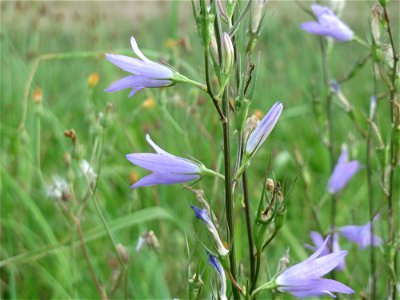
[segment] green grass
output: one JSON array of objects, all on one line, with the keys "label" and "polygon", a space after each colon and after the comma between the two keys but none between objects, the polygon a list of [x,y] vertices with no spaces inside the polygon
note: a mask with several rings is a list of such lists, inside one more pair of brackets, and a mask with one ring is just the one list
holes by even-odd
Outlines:
[{"label": "green grass", "polygon": [[[202,244],[210,245],[204,227],[196,220],[189,206],[196,203],[194,195],[179,185],[161,186],[131,190],[129,176],[134,170],[141,178],[146,172],[128,162],[124,157],[127,153],[152,151],[143,138],[147,132],[164,149],[174,154],[199,159],[208,167],[223,171],[221,144],[222,134],[214,108],[204,94],[186,85],[178,85],[170,88],[142,90],[131,99],[127,99],[128,91],[109,93],[102,92],[109,84],[125,74],[103,58],[105,52],[131,55],[129,37],[134,34],[142,50],[152,58],[167,62],[189,77],[202,82],[204,73],[201,48],[194,22],[181,11],[190,13],[190,1],[165,3],[162,17],[146,18],[145,14],[127,18],[127,7],[135,2],[102,2],[102,12],[92,2],[1,2],[1,76],[0,85],[1,113],[1,222],[0,283],[3,299],[35,298],[48,299],[98,297],[80,248],[79,239],[74,225],[58,204],[47,197],[46,186],[56,174],[67,178],[74,187],[75,200],[64,203],[76,212],[87,190],[87,184],[79,168],[79,160],[84,158],[91,162],[97,172],[101,169],[96,193],[89,198],[82,225],[91,260],[98,279],[110,291],[112,283],[112,269],[110,262],[118,257],[93,203],[97,201],[115,240],[128,248],[131,256],[127,285],[128,295],[133,298],[187,298],[188,275],[199,269],[205,285],[201,297],[210,299],[214,274],[206,264],[206,256]],[[323,89],[318,39],[300,30],[297,24],[310,18],[292,2],[272,2],[267,10],[266,27],[257,47],[260,52],[259,77],[251,113],[258,109],[265,113],[277,99],[284,103],[284,112],[275,130],[252,163],[249,173],[251,207],[256,209],[262,186],[262,178],[271,157],[272,161],[270,176],[283,183],[288,203],[286,225],[267,249],[264,256],[270,272],[274,273],[279,259],[290,246],[291,263],[295,263],[309,255],[303,248],[304,243],[309,243],[308,231],[318,229],[310,209],[324,197],[327,180],[330,175],[328,154],[318,135],[313,107],[313,92],[322,94]],[[368,222],[366,171],[362,170],[339,195],[337,225],[362,224]],[[374,93],[371,66],[369,62],[352,81],[343,85],[342,90],[355,108],[358,121],[366,130],[370,96]],[[355,129],[352,121],[339,106],[334,105],[334,149],[337,157],[342,143],[349,143],[351,156],[366,164],[365,142]],[[349,250],[346,272],[335,275],[355,290],[357,299],[365,293],[368,280],[368,250],[361,251],[343,240],[342,247]],[[335,43],[330,63],[332,78],[343,77],[357,60],[368,53],[359,44]],[[360,37],[368,38],[368,15],[373,2],[348,2],[344,18]],[[223,182],[207,178],[194,186],[204,190],[220,221],[224,222]],[[374,155],[375,208],[383,213],[376,230],[381,237],[387,238],[386,208],[380,188],[379,162]],[[239,237],[245,236],[245,218],[238,200],[235,206],[239,260],[247,265],[247,240]],[[20,129],[26,84],[36,58],[49,53],[64,53],[52,59],[40,61],[28,92],[25,130]],[[153,230],[161,243],[157,253],[147,248],[136,255],[135,246],[139,236],[148,230]],[[378,295],[385,296],[386,262],[384,248],[377,248]],[[389,138],[388,107],[385,101],[380,107],[378,122],[384,141]],[[329,229],[329,205],[327,201],[318,212],[324,231]],[[170,49],[165,46],[167,39],[185,37],[190,45],[188,49],[178,45]],[[87,86],[87,77],[93,72],[100,73],[100,82],[94,89]],[[63,132],[73,128],[79,137],[75,148]],[[35,88],[43,90],[43,100],[40,107],[32,101]],[[302,171],[309,175],[311,204],[307,199]],[[149,97],[155,98],[156,106],[151,109],[142,108],[142,102]],[[295,159],[295,150],[301,155],[306,169],[300,170]],[[399,209],[399,185],[395,189],[395,212]],[[123,283],[113,296],[124,298]],[[103,127],[99,113],[107,116],[107,128]],[[65,164],[65,153],[72,155],[71,166]],[[264,264],[262,274],[265,281],[267,272]],[[398,16],[393,15],[395,25],[399,22]],[[399,179],[398,167],[394,178]],[[392,26],[397,34],[399,26]],[[381,82],[378,89],[385,90]]]}]

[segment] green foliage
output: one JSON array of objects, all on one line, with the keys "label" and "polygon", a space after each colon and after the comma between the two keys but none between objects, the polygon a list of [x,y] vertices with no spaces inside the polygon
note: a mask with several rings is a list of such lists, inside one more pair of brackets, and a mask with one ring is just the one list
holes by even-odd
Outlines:
[{"label": "green foliage", "polygon": [[[132,177],[146,175],[144,171],[130,164],[123,155],[135,152],[151,152],[143,137],[149,132],[154,141],[173,154],[200,159],[207,167],[223,171],[220,140],[222,133],[212,103],[199,91],[187,85],[178,85],[171,89],[144,89],[131,99],[127,98],[128,92],[106,93],[102,91],[113,81],[121,77],[122,73],[104,58],[104,52],[130,54],[129,39],[132,34],[149,57],[169,64],[191,79],[203,81],[203,59],[194,21],[179,13],[179,9],[190,15],[190,2],[164,4],[165,10],[157,17],[146,18],[132,9],[127,13],[123,8],[136,2],[118,3],[120,16],[112,10],[116,5],[110,2],[103,2],[100,9],[90,2],[3,2],[1,16],[1,78],[0,83],[1,119],[1,227],[0,274],[2,299],[38,298],[93,298],[98,296],[80,247],[76,226],[57,202],[49,199],[46,189],[55,174],[65,177],[74,190],[72,198],[63,203],[76,213],[86,200],[87,206],[81,223],[90,258],[99,281],[110,291],[113,284],[114,262],[118,256],[108,233],[101,221],[94,202],[98,202],[113,238],[128,249],[130,257],[125,291],[123,282],[116,290],[114,297],[153,298],[187,297],[188,276],[198,271],[204,279],[210,276],[202,241],[208,241],[203,228],[195,225],[195,219],[189,206],[196,203],[196,197],[179,185],[129,189]],[[269,176],[282,183],[285,197],[289,199],[285,225],[263,255],[270,267],[261,271],[263,279],[276,270],[278,260],[289,246],[292,264],[307,256],[302,244],[309,242],[308,231],[319,229],[311,209],[315,205],[324,232],[329,229],[329,215],[324,200],[327,181],[330,175],[328,154],[318,134],[316,111],[324,104],[313,97],[323,91],[318,39],[300,31],[298,24],[305,19],[304,13],[292,2],[272,2],[266,13],[266,28],[258,41],[255,51],[261,51],[258,67],[258,80],[250,113],[260,110],[263,114],[277,100],[284,102],[284,113],[270,138],[254,160],[248,173],[251,208],[256,209],[263,184],[260,180],[271,162]],[[366,173],[362,170],[339,196],[337,221],[339,225],[363,224],[368,221]],[[370,97],[373,93],[371,66],[367,65],[342,89],[356,110],[356,119],[366,129]],[[350,144],[351,156],[365,163],[365,143],[349,117],[340,106],[335,104],[333,113],[335,120],[334,135],[336,142],[334,151],[338,157],[341,143]],[[348,271],[336,276],[362,296],[368,281],[368,251],[360,251],[345,241],[342,248],[350,250],[347,259]],[[356,44],[336,44],[331,56],[332,78],[342,78],[367,50]],[[195,188],[207,188],[205,198],[213,204],[219,221],[224,222],[223,182],[205,177]],[[349,24],[362,37],[367,36],[369,3],[349,2],[345,16],[352,20]],[[99,174],[97,189],[92,196],[84,197],[91,189],[78,165],[81,159],[88,160]],[[159,252],[146,248],[136,254],[135,249],[138,238],[149,229],[154,231],[160,243]],[[237,200],[235,207],[236,236],[244,236],[246,231],[241,203]],[[239,261],[247,261],[247,241],[240,238],[236,248]],[[87,76],[96,71],[100,77],[98,85],[88,87]],[[378,249],[378,275],[385,267],[383,249]],[[384,117],[380,117],[383,139],[387,139],[390,132]],[[77,133],[76,145],[63,133],[71,128]],[[212,287],[206,282],[200,298],[210,298]],[[379,174],[374,173],[376,199],[380,199]],[[377,233],[386,239],[386,223],[380,222]],[[41,103],[34,102],[34,92],[38,87],[42,93]],[[385,281],[378,280],[378,295],[385,291]],[[299,154],[304,164],[300,169],[295,152]],[[171,16],[167,28],[164,18]],[[381,116],[390,108],[383,106]],[[394,209],[400,209],[397,200]]]}]

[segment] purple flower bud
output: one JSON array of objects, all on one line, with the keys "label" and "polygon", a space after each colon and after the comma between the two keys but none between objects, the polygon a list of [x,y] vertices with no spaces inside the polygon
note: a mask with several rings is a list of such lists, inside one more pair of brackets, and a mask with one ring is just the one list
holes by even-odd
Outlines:
[{"label": "purple flower bud", "polygon": [[203,221],[206,225],[208,229],[213,237],[215,242],[216,242],[218,253],[219,255],[224,256],[228,254],[230,252],[224,246],[221,240],[217,230],[215,226],[211,220],[208,213],[206,209],[201,209],[191,204],[191,208],[194,210],[196,218],[197,218]]},{"label": "purple flower bud", "polygon": [[251,134],[247,141],[246,148],[246,154],[250,156],[254,154],[260,148],[271,132],[276,124],[282,112],[283,106],[280,102],[276,102],[266,115]]},{"label": "purple flower bud", "polygon": [[[315,246],[313,246],[306,244],[305,247],[311,250],[315,251],[324,243],[324,239],[322,235],[317,232],[314,231],[310,232],[310,237],[312,241]],[[336,253],[342,251],[338,242],[339,237],[340,236],[336,233],[331,236],[332,240],[333,238],[332,245],[332,252],[329,248],[329,247],[325,246],[325,249],[321,252],[320,256],[324,256],[329,254],[332,253]],[[337,270],[341,271],[344,269],[345,265],[345,261],[344,256],[341,261],[339,263],[336,268]]]},{"label": "purple flower bud", "polygon": [[227,299],[226,294],[226,278],[225,273],[222,267],[216,258],[216,257],[211,254],[208,254],[209,256],[208,262],[214,269],[217,273],[220,279],[220,285],[221,283],[220,291],[219,295],[221,300],[225,300]]},{"label": "purple flower bud", "polygon": [[338,161],[329,180],[328,185],[328,191],[333,194],[338,192],[342,190],[346,185],[351,178],[361,169],[360,163],[356,160],[348,162],[348,152],[344,146]]},{"label": "purple flower bud", "polygon": [[329,237],[328,237],[316,251],[316,252],[304,261],[287,269],[277,277],[276,282],[278,285],[278,290],[290,293],[295,296],[300,298],[327,295],[334,297],[333,292],[348,294],[353,294],[354,292],[351,288],[337,281],[320,277],[334,269],[347,254],[347,251],[339,251],[339,252],[321,256],[326,247]]},{"label": "purple flower bud", "polygon": [[354,34],[352,30],[336,16],[330,8],[322,6],[314,3],[311,7],[318,21],[314,21],[306,22],[301,24],[301,28],[306,31],[312,34],[321,35],[328,37],[331,37],[339,41],[348,41],[352,39]]},{"label": "purple flower bud", "polygon": [[132,89],[128,97],[133,96],[138,91],[144,88],[160,87],[172,85],[174,82],[172,78],[175,72],[167,66],[149,60],[140,50],[137,45],[135,38],[131,36],[131,45],[134,52],[140,59],[114,54],[106,54],[106,56],[109,61],[123,70],[133,74],[123,78],[111,84],[105,91],[108,92],[112,92],[128,88]]},{"label": "purple flower bud", "polygon": [[364,249],[370,245],[374,246],[378,246],[382,243],[382,239],[378,236],[373,234],[371,237],[371,229],[372,223],[376,222],[380,218],[378,213],[373,219],[373,220],[364,225],[360,226],[352,225],[340,227],[340,234],[348,240],[359,245],[360,249]]},{"label": "purple flower bud", "polygon": [[148,134],[146,136],[147,143],[148,142],[158,154],[150,153],[135,153],[126,155],[126,157],[130,162],[143,168],[153,172],[153,173],[143,178],[130,187],[135,188],[142,186],[150,186],[158,184],[170,184],[181,183],[200,178],[201,169],[201,165],[184,158],[175,156],[165,151],[158,146],[151,140]]},{"label": "purple flower bud", "polygon": [[230,38],[228,33],[224,32],[222,36],[222,46],[223,70],[224,74],[229,74],[232,68],[234,60],[234,50],[231,39]]}]

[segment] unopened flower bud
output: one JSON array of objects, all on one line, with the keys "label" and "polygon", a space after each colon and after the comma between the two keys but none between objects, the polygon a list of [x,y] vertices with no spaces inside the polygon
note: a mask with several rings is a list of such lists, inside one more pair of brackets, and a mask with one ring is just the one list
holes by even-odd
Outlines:
[{"label": "unopened flower bud", "polygon": [[226,5],[225,1],[219,0],[215,0],[216,4],[216,6],[218,9],[218,11],[222,19],[225,23],[229,24],[230,20],[227,13]]},{"label": "unopened flower bud", "polygon": [[380,44],[380,21],[382,18],[383,14],[383,10],[381,5],[377,4],[373,6],[373,7],[371,10],[371,31],[373,39],[376,44]]},{"label": "unopened flower bud", "polygon": [[116,245],[116,250],[124,263],[125,263],[129,262],[129,253],[128,249],[121,244],[120,243]]},{"label": "unopened flower bud", "polygon": [[258,34],[260,30],[265,11],[266,3],[267,5],[267,0],[253,0],[251,8],[251,32],[254,34]]},{"label": "unopened flower bud", "polygon": [[275,185],[273,179],[269,178],[267,178],[266,181],[266,189],[271,192],[275,189]]},{"label": "unopened flower bud", "polygon": [[382,47],[383,57],[385,61],[391,69],[394,65],[394,58],[393,49],[390,44],[383,44]]},{"label": "unopened flower bud", "polygon": [[66,152],[65,154],[64,152],[64,161],[67,167],[70,167],[71,165],[72,160],[71,155],[71,153],[70,152]]},{"label": "unopened flower bud", "polygon": [[223,73],[227,75],[228,74],[229,74],[233,66],[234,58],[234,50],[231,39],[230,38],[228,33],[224,32],[222,38],[222,48],[223,68]]}]

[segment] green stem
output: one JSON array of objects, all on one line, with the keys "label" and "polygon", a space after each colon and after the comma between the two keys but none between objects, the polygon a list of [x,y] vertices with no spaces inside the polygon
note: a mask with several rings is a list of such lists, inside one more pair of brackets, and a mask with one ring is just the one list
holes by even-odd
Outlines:
[{"label": "green stem", "polygon": [[248,241],[249,252],[250,272],[251,277],[250,278],[250,286],[252,286],[252,283],[255,279],[255,267],[254,246],[252,230],[251,222],[250,209],[250,205],[248,191],[247,180],[247,176],[246,172],[243,172],[242,177],[243,191],[245,208],[246,225]]},{"label": "green stem", "polygon": [[[384,17],[387,24],[387,32],[390,40],[390,44],[393,54],[393,64],[390,79],[391,83],[390,92],[390,118],[391,128],[390,151],[389,174],[389,185],[387,198],[388,204],[388,219],[389,231],[388,244],[391,248],[395,248],[396,223],[393,211],[394,176],[394,172],[399,158],[399,138],[400,124],[398,124],[399,114],[400,113],[396,108],[397,103],[396,102],[397,87],[396,85],[397,67],[399,59],[396,49],[391,29],[390,19],[386,7],[384,9]],[[392,269],[391,275],[389,278],[390,292],[388,296],[392,299],[396,299],[397,287],[397,259],[398,255],[396,249],[392,249],[394,252],[393,257],[391,257],[392,261],[389,261],[389,265]]]},{"label": "green stem", "polygon": [[225,176],[213,170],[209,169],[204,166],[202,166],[201,169],[201,174],[208,175],[219,178],[223,180],[225,180]]},{"label": "green stem", "polygon": [[[320,38],[320,44],[322,56],[322,67],[324,83],[325,87],[326,103],[326,111],[328,131],[328,144],[327,146],[329,154],[330,166],[330,171],[332,172],[334,168],[335,164],[334,152],[333,145],[334,141],[333,128],[332,98],[332,93],[329,92],[329,80],[328,57],[328,52],[323,38]],[[331,199],[331,207],[330,224],[333,231],[336,226],[336,210],[337,196],[334,194],[332,194]],[[331,272],[333,280],[335,277],[334,271]],[[330,247],[332,250],[332,243],[333,239],[331,239],[330,243]]]},{"label": "green stem", "polygon": [[276,288],[277,284],[276,286],[275,278],[272,279],[272,280],[263,284],[253,291],[250,296],[250,300],[254,298],[257,294],[263,290],[269,290],[275,288]]}]

